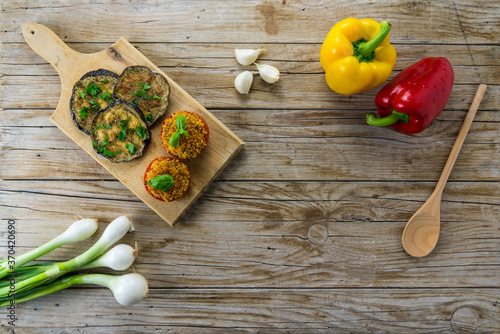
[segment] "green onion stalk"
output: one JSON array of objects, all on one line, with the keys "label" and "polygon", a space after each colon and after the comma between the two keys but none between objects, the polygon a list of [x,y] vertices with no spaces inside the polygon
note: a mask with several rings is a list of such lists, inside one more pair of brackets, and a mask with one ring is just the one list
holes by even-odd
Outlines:
[{"label": "green onion stalk", "polygon": [[[138,252],[137,242],[134,248],[125,244],[120,244],[83,266],[77,269],[81,270],[97,268],[108,268],[114,270],[120,270],[120,271],[128,269],[134,262]],[[21,281],[43,273],[51,266],[58,263],[43,263],[34,265],[18,267],[10,274],[13,275],[16,281]],[[6,286],[10,286],[10,280],[0,280],[0,288]]]},{"label": "green onion stalk", "polygon": [[[141,274],[133,273],[119,276],[115,276],[102,274],[83,274],[60,278],[49,284],[42,286],[36,287],[30,291],[16,295],[16,303],[27,301],[33,299],[66,289],[73,286],[81,284],[93,284],[103,286],[108,288],[112,291],[114,296],[118,303],[125,306],[130,306],[138,303],[148,297],[148,285],[147,281]],[[11,304],[10,300],[3,299],[0,303],[0,307],[7,306]]]},{"label": "green onion stalk", "polygon": [[16,257],[15,256],[15,261],[7,261],[7,259],[0,261],[0,279],[15,271],[19,267],[52,251],[66,244],[81,241],[87,239],[95,233],[98,227],[97,219],[82,219],[75,222],[67,228],[67,230],[55,238],[43,245],[33,250]]},{"label": "green onion stalk", "polygon": [[[82,268],[90,262],[98,257],[113,244],[124,236],[129,230],[133,230],[132,222],[126,216],[121,216],[116,219],[107,226],[101,237],[92,247],[82,254],[69,261],[56,263],[45,266],[41,266],[37,269],[43,269],[43,272],[38,272],[34,270],[34,275],[29,272],[26,274],[27,278],[14,282],[14,290],[17,298],[22,293],[41,285],[50,283],[54,281],[59,277],[69,272]],[[0,287],[0,298],[9,297],[12,292],[11,285]]]}]

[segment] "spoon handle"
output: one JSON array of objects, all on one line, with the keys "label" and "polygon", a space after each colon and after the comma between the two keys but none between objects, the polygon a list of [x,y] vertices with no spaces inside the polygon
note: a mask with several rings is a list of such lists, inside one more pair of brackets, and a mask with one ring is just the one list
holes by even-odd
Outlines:
[{"label": "spoon handle", "polygon": [[451,152],[440,177],[435,192],[440,193],[442,192],[457,158],[462,146],[466,136],[469,130],[484,94],[487,86],[483,84],[481,84],[478,89],[458,135]]}]

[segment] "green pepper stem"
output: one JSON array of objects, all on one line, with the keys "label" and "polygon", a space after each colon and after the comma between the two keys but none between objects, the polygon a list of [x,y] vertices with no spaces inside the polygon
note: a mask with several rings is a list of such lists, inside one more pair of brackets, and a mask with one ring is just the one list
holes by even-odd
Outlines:
[{"label": "green pepper stem", "polygon": [[366,115],[366,120],[369,125],[376,126],[387,126],[395,123],[399,121],[400,121],[404,123],[408,123],[409,119],[409,115],[408,114],[396,112],[393,108],[392,110],[392,114],[388,116],[381,118],[377,118],[375,114],[371,113]]},{"label": "green pepper stem", "polygon": [[358,46],[357,51],[359,54],[365,58],[370,56],[371,53],[384,41],[386,37],[389,33],[392,27],[392,25],[387,21],[382,21],[380,24],[381,27],[380,31],[377,36],[369,41],[360,43]]}]

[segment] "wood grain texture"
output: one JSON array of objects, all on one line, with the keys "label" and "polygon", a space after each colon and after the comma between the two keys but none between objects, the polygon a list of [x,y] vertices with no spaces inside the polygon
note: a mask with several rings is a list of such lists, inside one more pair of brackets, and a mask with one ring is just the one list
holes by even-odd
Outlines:
[{"label": "wood grain texture", "polygon": [[[19,320],[18,324],[24,333],[50,333],[54,332],[105,333],[149,332],[156,333],[252,333],[258,332],[273,333],[299,332],[304,333],[353,333],[393,332],[402,333],[427,332],[455,333],[451,327],[460,328],[459,320],[468,320],[460,317],[464,310],[468,310],[478,317],[474,322],[469,322],[471,328],[484,333],[494,333],[498,327],[498,293],[491,289],[443,289],[437,294],[435,289],[424,289],[417,291],[394,289],[297,289],[293,290],[281,289],[227,289],[223,290],[209,289],[154,289],[146,302],[132,309],[117,308],[108,290],[80,288],[62,292],[57,296],[49,296],[31,303],[19,306],[19,311],[27,319],[37,317],[48,310],[62,312],[68,308],[78,307],[80,314],[71,316],[72,326],[57,323],[49,318],[42,318],[36,326],[25,320]],[[105,316],[108,312],[116,315],[110,319]],[[96,294],[102,302],[95,303]]]},{"label": "wood grain texture", "polygon": [[[500,215],[500,6],[492,0],[386,1],[355,0],[351,1],[268,0],[235,2],[207,1],[165,1],[15,0],[2,3],[1,15],[0,161],[0,257],[7,252],[7,239],[3,237],[9,219],[16,220],[18,253],[34,248],[55,235],[80,216],[99,218],[101,225],[96,235],[88,240],[56,251],[40,260],[65,260],[86,250],[117,215],[130,214],[137,230],[124,237],[125,244],[139,243],[139,256],[133,269],[147,277],[151,287],[150,299],[132,308],[119,307],[108,290],[91,287],[76,288],[18,306],[18,328],[11,327],[0,309],[0,332],[19,333],[499,333]],[[22,22],[37,22],[48,26],[71,48],[82,53],[100,52],[122,36],[248,144],[174,228],[167,227],[159,216],[48,121],[58,102],[61,82],[51,65],[33,52],[23,40],[20,28]],[[379,88],[352,96],[339,96],[328,89],[319,60],[320,45],[333,24],[348,16],[389,20],[393,25],[390,38],[399,56],[392,77],[422,57],[446,56],[454,68],[456,80],[448,105],[429,128],[419,135],[406,136],[387,128],[371,128],[364,123],[365,114],[374,110],[373,100]],[[405,223],[432,193],[480,82],[489,86],[442,195],[440,240],[434,252],[417,260],[405,254],[400,242]],[[232,85],[236,75],[247,68],[234,61],[234,48],[267,48],[258,61],[276,66],[283,73],[278,84],[268,85],[256,76],[250,96],[239,96]],[[79,168],[69,168],[67,161],[78,161]]]}]

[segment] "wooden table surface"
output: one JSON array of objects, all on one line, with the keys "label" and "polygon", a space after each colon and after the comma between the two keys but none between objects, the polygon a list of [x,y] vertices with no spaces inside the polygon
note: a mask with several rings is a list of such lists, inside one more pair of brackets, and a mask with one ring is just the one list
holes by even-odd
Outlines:
[{"label": "wooden table surface", "polygon": [[[16,0],[3,2],[1,9],[1,122],[0,245],[3,258],[7,253],[7,227],[10,219],[16,227],[16,252],[20,254],[56,236],[80,216],[100,219],[98,234],[83,242],[62,248],[43,258],[48,261],[65,260],[80,254],[97,240],[107,223],[124,214],[134,219],[136,231],[124,237],[126,243],[139,245],[140,253],[133,269],[149,279],[150,298],[134,307],[121,307],[107,289],[84,285],[16,306],[16,326],[9,325],[6,308],[0,313],[1,333],[217,333],[240,332],[286,333],[390,332],[401,333],[500,333],[500,46],[500,3],[496,1],[373,1],[369,0],[331,1],[172,1]],[[247,143],[245,147],[173,229],[129,191],[49,121],[60,97],[60,80],[55,70],[25,44],[21,32],[22,22],[38,22],[53,30],[73,49],[86,53],[101,51],[123,36]],[[455,70],[455,84],[446,108],[425,132],[409,137],[391,129],[366,126],[364,116],[375,109],[373,100],[380,87],[354,96],[341,96],[328,89],[319,60],[320,46],[332,25],[346,17],[386,19],[392,23],[391,40],[399,55],[392,77],[409,65],[427,56],[446,56]],[[402,250],[401,235],[406,222],[433,191],[479,83],[489,86],[444,191],[441,210],[442,227],[438,247],[426,258],[412,258]],[[249,96],[238,95],[232,83],[238,73],[249,68],[237,64],[232,53],[235,48],[267,48],[259,61],[278,67],[283,75],[278,83],[269,86],[257,77]]]}]

